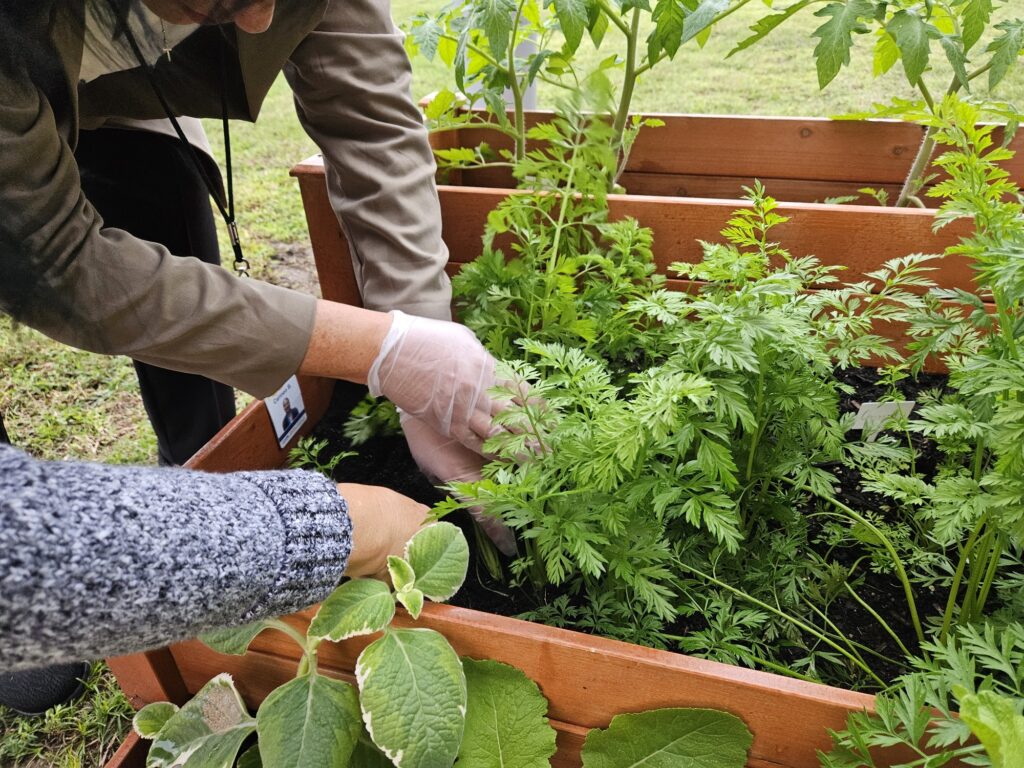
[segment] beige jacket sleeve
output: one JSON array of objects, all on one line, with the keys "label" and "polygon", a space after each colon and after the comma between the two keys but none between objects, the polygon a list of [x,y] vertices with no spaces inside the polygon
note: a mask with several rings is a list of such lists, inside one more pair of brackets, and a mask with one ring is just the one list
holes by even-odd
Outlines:
[{"label": "beige jacket sleeve", "polygon": [[444,268],[449,255],[441,237],[440,209],[434,180],[435,166],[422,118],[410,95],[411,69],[401,35],[392,22],[388,0],[331,0],[320,25],[297,47],[285,68],[302,125],[324,153],[331,202],[349,243],[365,306],[378,310],[401,309],[409,313],[450,320],[451,290]]},{"label": "beige jacket sleeve", "polygon": [[51,106],[33,84],[0,70],[0,310],[58,340],[80,348],[110,354],[122,354],[166,368],[202,374],[262,397],[271,393],[297,370],[309,343],[315,312],[313,297],[251,280],[240,280],[225,270],[205,265],[196,259],[172,257],[163,247],[136,239],[122,230],[107,228],[82,193],[78,168],[68,143],[60,136]]}]

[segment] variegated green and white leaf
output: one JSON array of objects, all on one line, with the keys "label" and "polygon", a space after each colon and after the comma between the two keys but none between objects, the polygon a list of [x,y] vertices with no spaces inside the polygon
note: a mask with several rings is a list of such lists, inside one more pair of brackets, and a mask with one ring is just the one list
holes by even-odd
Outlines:
[{"label": "variegated green and white leaf", "polygon": [[429,599],[440,602],[451,598],[463,584],[468,570],[469,552],[465,537],[459,529],[451,523],[440,522],[429,526],[418,532],[407,544],[405,556],[415,573],[415,586]]},{"label": "variegated green and white leaf", "polygon": [[308,630],[308,637],[326,639],[336,642],[356,636],[371,634],[385,629],[393,618],[395,609],[394,600],[386,583],[372,579],[354,579],[337,588],[321,605]]},{"label": "variegated green and white leaf", "polygon": [[261,754],[266,764],[275,768],[304,768],[308,766],[347,766],[362,730],[358,694],[353,686],[315,673],[311,673],[295,679],[273,691],[262,704],[257,714],[257,728]]},{"label": "variegated green and white leaf", "polygon": [[460,660],[442,635],[429,629],[391,629],[362,652],[355,667],[364,722],[373,741],[398,768],[451,768],[462,740],[467,698],[465,678]]},{"label": "variegated green and white leaf", "polygon": [[232,655],[243,655],[254,638],[261,632],[271,626],[267,621],[258,621],[246,625],[213,631],[200,636],[200,641],[214,650],[220,653]]},{"label": "variegated green and white leaf", "polygon": [[150,749],[146,764],[147,768],[233,768],[238,751],[244,741],[256,729],[256,720],[249,715],[229,675],[221,674],[211,680],[186,704],[166,721]]}]

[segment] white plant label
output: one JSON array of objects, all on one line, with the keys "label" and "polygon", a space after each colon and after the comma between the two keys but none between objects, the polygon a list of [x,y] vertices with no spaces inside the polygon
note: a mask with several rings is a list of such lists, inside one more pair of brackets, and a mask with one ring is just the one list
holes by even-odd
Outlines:
[{"label": "white plant label", "polygon": [[280,448],[284,448],[287,444],[296,434],[299,429],[307,420],[307,414],[297,378],[292,375],[277,392],[264,400]]},{"label": "white plant label", "polygon": [[870,440],[879,432],[892,417],[901,412],[904,418],[908,418],[916,404],[915,401],[887,401],[885,402],[868,402],[861,404],[851,428],[855,430],[862,430],[865,439]]}]

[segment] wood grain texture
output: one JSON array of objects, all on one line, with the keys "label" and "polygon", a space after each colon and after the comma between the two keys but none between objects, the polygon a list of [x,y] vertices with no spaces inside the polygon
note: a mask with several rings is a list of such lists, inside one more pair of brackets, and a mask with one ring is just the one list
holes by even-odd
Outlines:
[{"label": "wood grain texture", "polygon": [[147,652],[106,659],[107,664],[132,706],[138,709],[147,704],[156,701],[169,701],[181,706],[191,697],[174,658],[167,649],[156,649]]},{"label": "wood grain texture", "polygon": [[[857,282],[889,260],[915,253],[941,253],[970,231],[970,225],[963,221],[933,232],[934,212],[925,210],[884,208],[877,206],[839,206],[810,203],[786,203],[777,211],[790,219],[773,231],[773,236],[794,256],[816,255],[826,265],[843,267],[836,275],[842,282]],[[673,262],[695,263],[703,257],[700,241],[721,241],[720,234],[734,210],[744,205],[741,201],[677,197],[613,195],[608,198],[613,219],[631,216],[654,230],[654,253],[658,271],[666,275]],[[346,240],[329,211],[322,163],[313,157],[293,169],[303,187],[311,230],[319,233],[312,238],[322,285],[334,285],[336,294],[350,298],[358,293],[351,270]],[[446,270],[450,276],[481,253],[481,238],[488,213],[511,193],[508,189],[442,186],[438,188],[442,208],[443,234],[451,258]],[[962,257],[945,257],[934,262],[929,276],[939,287],[973,289],[973,275],[969,261]],[[904,327],[888,323],[878,325],[875,331],[895,341],[899,349],[905,349]],[[944,372],[940,361],[929,361],[926,371]],[[670,279],[669,287],[687,286],[687,281]],[[509,245],[498,238],[497,248]]]},{"label": "wood grain texture", "polygon": [[[928,210],[883,208],[875,206],[837,206],[809,203],[786,203],[776,211],[790,220],[772,230],[772,237],[795,257],[813,255],[826,265],[844,267],[838,276],[845,282],[858,281],[890,259],[914,253],[941,253],[970,230],[963,222],[933,232],[934,214]],[[697,263],[702,257],[701,241],[722,242],[720,233],[735,210],[747,206],[738,200],[610,195],[608,200],[612,220],[631,217],[654,230],[653,250],[658,272],[665,275],[673,262]],[[444,236],[453,262],[470,262],[481,253],[481,238],[488,214],[511,193],[507,190],[486,188],[440,187]],[[972,273],[967,258],[948,257],[936,262],[930,276],[940,287],[971,287]]]},{"label": "wood grain texture", "polygon": [[315,377],[299,376],[299,382],[308,416],[307,421],[283,449],[278,447],[266,406],[262,400],[255,400],[243,411],[244,419],[236,417],[206,444],[185,466],[191,468],[214,472],[230,472],[242,467],[249,469],[276,469],[285,464],[289,452],[301,438],[308,434],[327,410],[335,384],[333,380]]},{"label": "wood grain texture", "polygon": [[117,751],[105,765],[104,768],[145,768],[149,746],[149,742],[142,739],[132,731]]},{"label": "wood grain texture", "polygon": [[320,284],[321,295],[324,299],[362,307],[361,295],[357,286],[352,258],[345,235],[329,201],[322,162],[317,166],[312,159],[292,170],[292,175],[298,178],[309,230],[311,243]]},{"label": "wood grain texture", "polygon": [[[640,176],[666,174],[671,175],[773,179],[796,181],[841,182],[854,189],[858,186],[901,185],[909,170],[924,132],[921,126],[892,120],[832,120],[825,118],[708,115],[649,114],[665,123],[663,127],[642,129],[629,156],[626,172],[633,175],[633,184],[624,184],[632,194],[658,194],[646,188]],[[472,128],[431,134],[435,148],[474,147],[485,141],[495,149],[511,149],[511,140],[487,128]],[[1004,165],[1017,180],[1024,180],[1024,155],[1019,155]],[[525,116],[528,127],[552,117],[551,112],[531,111]],[[769,185],[768,192],[780,200],[815,199],[802,196],[790,197]],[[1024,149],[1024,136],[1018,135],[1010,145],[1014,150]],[[997,129],[996,140],[1001,141],[1002,131]]]},{"label": "wood grain texture", "polygon": [[[789,203],[780,205],[778,212],[790,220],[773,230],[773,237],[794,256],[814,255],[827,265],[844,267],[839,277],[846,282],[858,281],[890,259],[917,253],[941,253],[971,229],[968,223],[962,221],[933,232],[934,213],[928,210],[887,208],[857,205],[841,206],[811,203]],[[654,231],[654,253],[659,273],[665,274],[672,262],[698,262],[702,256],[700,241],[721,241],[720,233],[734,211],[747,205],[737,200],[626,195],[610,195],[609,203],[612,220],[631,216]],[[481,252],[481,240],[487,215],[512,192],[506,189],[441,186],[439,190],[443,223],[443,234],[452,262],[465,263],[474,260]],[[346,275],[330,274],[344,271],[348,250],[342,231],[335,225],[329,236],[313,238],[319,269],[322,261],[321,283],[346,282],[348,287],[338,289],[351,294],[354,282]],[[321,213],[327,203],[326,188],[314,180],[324,180],[322,167],[309,160],[301,166],[300,179],[309,196],[311,230],[322,218]],[[931,277],[941,288],[972,287],[972,272],[966,258],[948,257],[936,262]]]},{"label": "wood grain texture", "polygon": [[[853,181],[830,181],[795,179],[786,177],[746,176],[720,176],[674,173],[646,173],[627,171],[620,177],[620,183],[630,195],[692,197],[739,200],[746,194],[743,187],[752,187],[756,180],[761,182],[773,198],[789,202],[824,202],[828,199],[849,196],[859,197],[856,202],[867,205],[876,204],[869,195],[857,193],[860,188],[884,189],[893,201],[899,193],[901,185],[864,179]],[[439,176],[439,183],[445,186],[489,187],[510,189],[515,186],[510,172],[500,167],[474,170],[458,171],[458,175],[451,174]],[[925,196],[922,201],[930,208],[938,207],[940,200]]]}]

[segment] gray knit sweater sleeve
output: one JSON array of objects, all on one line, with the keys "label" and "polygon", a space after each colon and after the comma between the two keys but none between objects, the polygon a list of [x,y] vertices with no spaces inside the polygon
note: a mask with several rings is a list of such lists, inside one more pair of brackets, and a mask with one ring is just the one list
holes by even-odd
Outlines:
[{"label": "gray knit sweater sleeve", "polygon": [[43,462],[0,444],[0,672],[47,663],[98,658],[159,646],[213,629],[295,611],[325,598],[342,576],[351,547],[351,525],[344,502],[333,483],[314,473],[296,470],[215,475],[186,470],[107,466],[67,462]]}]

